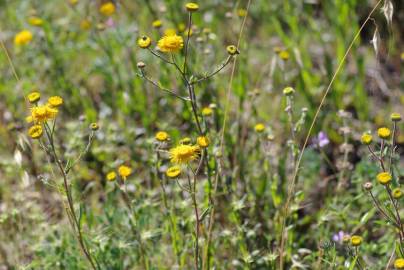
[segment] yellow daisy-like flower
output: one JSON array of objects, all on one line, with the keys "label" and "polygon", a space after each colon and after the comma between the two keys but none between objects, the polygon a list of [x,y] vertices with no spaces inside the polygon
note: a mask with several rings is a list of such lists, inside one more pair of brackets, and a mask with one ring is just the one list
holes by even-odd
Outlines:
[{"label": "yellow daisy-like flower", "polygon": [[43,24],[43,20],[41,18],[37,17],[33,16],[35,17],[30,17],[28,20],[29,24],[33,25],[34,26],[41,26]]},{"label": "yellow daisy-like flower", "polygon": [[198,137],[197,138],[197,143],[200,147],[205,148],[209,146],[210,142],[210,140],[205,136],[200,136]]},{"label": "yellow daisy-like flower", "polygon": [[212,108],[208,107],[204,107],[202,110],[202,115],[205,116],[210,116],[214,113],[213,112]]},{"label": "yellow daisy-like flower", "polygon": [[99,125],[95,122],[94,122],[90,124],[90,129],[93,131],[97,131],[99,129]]},{"label": "yellow daisy-like flower", "polygon": [[186,8],[189,12],[194,12],[198,10],[199,9],[199,5],[195,3],[189,2],[188,4],[187,2],[185,6]]},{"label": "yellow daisy-like flower", "polygon": [[103,4],[102,4],[99,10],[99,11],[101,14],[106,16],[110,16],[115,13],[116,8],[114,4],[112,2],[108,2]]},{"label": "yellow daisy-like flower", "polygon": [[404,269],[404,260],[403,258],[399,258],[395,260],[394,263],[394,267],[397,269]]},{"label": "yellow daisy-like flower", "polygon": [[396,199],[400,199],[401,198],[403,194],[401,189],[399,188],[395,188],[392,192],[392,196]]},{"label": "yellow daisy-like flower", "polygon": [[83,30],[89,30],[91,27],[91,21],[87,19],[83,19],[80,23],[80,28]]},{"label": "yellow daisy-like flower", "polygon": [[362,241],[363,240],[361,236],[355,235],[354,234],[351,238],[351,243],[353,246],[357,246],[361,245]]},{"label": "yellow daisy-like flower", "polygon": [[128,176],[132,173],[132,169],[130,167],[123,165],[122,165],[118,168],[118,172],[122,179],[125,180],[126,180]]},{"label": "yellow daisy-like flower", "polygon": [[59,96],[53,96],[48,99],[49,106],[50,104],[53,107],[57,107],[63,104],[63,98],[62,98]]},{"label": "yellow daisy-like flower", "polygon": [[69,3],[74,6],[75,5],[78,3],[78,0],[69,0]]},{"label": "yellow daisy-like flower", "polygon": [[392,177],[390,173],[386,172],[382,172],[378,174],[377,177],[376,176],[378,182],[383,185],[387,185],[392,181]]},{"label": "yellow daisy-like flower", "polygon": [[389,139],[389,138],[391,134],[391,132],[389,128],[383,127],[381,128],[379,128],[378,131],[378,136],[382,139]]},{"label": "yellow daisy-like flower", "polygon": [[42,126],[40,125],[35,125],[31,127],[28,131],[29,136],[34,139],[37,139],[41,137],[43,133]]},{"label": "yellow daisy-like flower", "polygon": [[283,50],[279,53],[279,57],[283,60],[285,61],[289,60],[290,56],[289,52],[285,50]]},{"label": "yellow daisy-like flower", "polygon": [[368,133],[364,133],[361,137],[361,142],[366,145],[367,145],[371,144],[373,139],[372,135]]},{"label": "yellow daisy-like flower", "polygon": [[164,30],[164,36],[169,36],[176,35],[176,29],[172,28],[167,28],[169,29]]},{"label": "yellow daisy-like flower", "polygon": [[237,15],[240,17],[245,17],[247,14],[247,10],[242,8],[241,8],[237,10]]},{"label": "yellow daisy-like flower", "polygon": [[392,113],[390,117],[392,121],[396,122],[401,121],[402,117],[401,116],[399,113]]},{"label": "yellow daisy-like flower", "polygon": [[163,131],[160,131],[155,134],[155,139],[162,142],[168,140],[169,138],[169,136],[167,132]]},{"label": "yellow daisy-like flower", "polygon": [[18,46],[22,45],[26,45],[30,43],[32,41],[33,37],[33,36],[31,32],[27,30],[20,31],[22,32],[17,33],[14,39],[14,44]]},{"label": "yellow daisy-like flower", "polygon": [[31,92],[31,93],[27,95],[27,98],[30,103],[35,103],[39,101],[40,99],[40,93],[36,91],[35,91]]},{"label": "yellow daisy-like flower", "polygon": [[228,53],[228,54],[233,56],[240,53],[235,45],[230,45],[226,47],[226,49]]},{"label": "yellow daisy-like flower", "polygon": [[182,144],[169,150],[171,162],[174,163],[179,164],[183,164],[188,163],[196,159],[197,159],[199,152],[199,147],[195,145],[188,145]]},{"label": "yellow daisy-like flower", "polygon": [[110,172],[106,175],[106,179],[109,181],[113,181],[115,180],[117,176],[115,172],[113,171]]},{"label": "yellow daisy-like flower", "polygon": [[183,48],[184,44],[183,39],[181,36],[176,35],[173,35],[169,36],[165,36],[158,41],[158,47],[161,52],[166,52],[164,53],[171,52],[177,52]]},{"label": "yellow daisy-like flower", "polygon": [[56,116],[58,112],[58,110],[47,105],[41,105],[43,106],[38,106],[31,108],[31,120],[35,122],[36,123],[41,123],[51,119],[54,119]]},{"label": "yellow daisy-like flower", "polygon": [[167,169],[166,174],[169,178],[174,178],[178,177],[181,173],[181,169],[180,166],[176,165],[174,166],[173,166]]},{"label": "yellow daisy-like flower", "polygon": [[152,26],[155,28],[160,28],[162,25],[162,21],[160,20],[156,20],[152,22]]},{"label": "yellow daisy-like flower", "polygon": [[260,133],[264,131],[265,129],[265,125],[261,123],[259,123],[255,125],[254,128],[256,132]]},{"label": "yellow daisy-like flower", "polygon": [[137,40],[139,41],[137,42],[139,47],[143,49],[149,48],[151,44],[151,38],[147,36],[143,36]]}]

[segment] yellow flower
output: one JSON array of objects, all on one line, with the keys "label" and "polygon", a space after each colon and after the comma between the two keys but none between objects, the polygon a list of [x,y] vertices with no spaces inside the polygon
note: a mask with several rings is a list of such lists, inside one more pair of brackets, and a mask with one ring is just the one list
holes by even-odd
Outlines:
[{"label": "yellow flower", "polygon": [[109,16],[113,14],[114,14],[116,9],[114,4],[112,2],[108,2],[103,4],[102,4],[99,10],[99,11],[102,15]]},{"label": "yellow flower", "polygon": [[205,148],[209,146],[210,142],[210,140],[205,136],[200,136],[198,137],[197,138],[197,143],[200,147]]},{"label": "yellow flower", "polygon": [[395,188],[392,192],[392,196],[396,199],[400,199],[401,198],[403,194],[401,189],[399,188]]},{"label": "yellow flower", "polygon": [[89,30],[91,27],[91,21],[87,19],[83,19],[80,23],[80,28],[83,30]]},{"label": "yellow flower", "polygon": [[48,99],[49,106],[50,104],[53,107],[57,107],[63,104],[63,99],[59,96],[53,96]]},{"label": "yellow flower", "polygon": [[247,10],[245,9],[241,8],[237,10],[237,13],[239,17],[245,17],[247,14]]},{"label": "yellow flower", "polygon": [[264,131],[265,129],[265,125],[261,123],[259,123],[255,125],[254,128],[256,132],[260,133]]},{"label": "yellow flower", "polygon": [[151,38],[147,36],[142,36],[142,37],[138,39],[138,46],[143,49],[147,49],[146,48],[150,47],[151,43]]},{"label": "yellow flower", "polygon": [[30,103],[35,103],[39,101],[40,99],[40,93],[36,91],[31,92],[30,94],[28,94],[27,98]]},{"label": "yellow flower", "polygon": [[361,142],[366,145],[367,145],[371,144],[373,139],[372,135],[368,133],[364,133],[361,137]]},{"label": "yellow flower", "polygon": [[163,131],[160,131],[155,134],[155,139],[162,142],[163,141],[165,141],[169,139],[169,137],[168,133]]},{"label": "yellow flower", "polygon": [[202,110],[202,115],[207,116],[213,115],[212,114],[213,112],[212,108],[208,107],[204,107]]},{"label": "yellow flower", "polygon": [[193,160],[197,159],[199,151],[199,147],[195,145],[187,145],[181,144],[183,145],[178,145],[177,147],[170,149],[169,154],[170,152],[170,158],[172,163],[181,164],[188,163]]},{"label": "yellow flower", "polygon": [[106,176],[106,179],[109,181],[113,181],[115,180],[117,175],[116,174],[114,171],[109,172]]},{"label": "yellow flower", "polygon": [[162,22],[160,20],[156,20],[152,22],[152,26],[155,28],[160,28],[162,26]]},{"label": "yellow flower", "polygon": [[387,185],[391,182],[392,178],[391,174],[387,172],[382,172],[378,174],[377,177],[376,176],[378,182],[383,185]]},{"label": "yellow flower", "polygon": [[401,121],[402,117],[401,116],[399,113],[392,113],[390,117],[392,121],[396,122]]},{"label": "yellow flower", "polygon": [[385,127],[381,127],[383,128],[379,128],[378,131],[378,136],[382,139],[388,139],[390,137],[391,133],[390,129],[389,129]]},{"label": "yellow flower", "polygon": [[33,16],[35,17],[30,17],[28,20],[29,24],[33,25],[34,26],[41,26],[43,24],[43,20],[41,18],[37,17]]},{"label": "yellow flower", "polygon": [[69,3],[72,5],[76,5],[78,2],[78,0],[69,0]]},{"label": "yellow flower", "polygon": [[99,125],[95,122],[94,122],[90,124],[90,129],[93,131],[97,131],[99,129]]},{"label": "yellow flower", "polygon": [[42,136],[43,132],[41,125],[35,125],[31,127],[28,132],[29,136],[34,139],[40,138]]},{"label": "yellow flower", "polygon": [[169,29],[164,30],[164,36],[169,36],[176,35],[176,29],[171,28],[167,28]]},{"label": "yellow flower", "polygon": [[397,269],[404,269],[404,259],[402,258],[398,258],[400,259],[396,259],[394,263],[394,267]]},{"label": "yellow flower", "polygon": [[198,10],[199,8],[198,4],[190,2],[188,4],[187,2],[185,6],[186,8],[189,12],[194,12]]},{"label": "yellow flower", "polygon": [[118,172],[120,176],[121,176],[123,180],[126,180],[128,176],[132,173],[132,169],[130,167],[123,165],[122,165],[118,168]]},{"label": "yellow flower", "polygon": [[54,119],[56,116],[58,112],[58,110],[47,105],[41,105],[43,106],[38,106],[31,108],[31,120],[35,122],[36,123],[41,123],[51,119]]},{"label": "yellow flower", "polygon": [[287,52],[289,51],[283,50],[279,53],[279,56],[282,60],[287,61],[290,57],[289,53]]},{"label": "yellow flower", "polygon": [[179,176],[181,172],[181,170],[180,166],[174,165],[176,166],[173,166],[167,169],[166,174],[169,178],[175,178]]},{"label": "yellow flower", "polygon": [[32,33],[31,32],[27,30],[20,31],[22,32],[17,33],[14,39],[14,44],[18,46],[21,45],[26,45],[30,43],[32,41],[33,37]]},{"label": "yellow flower", "polygon": [[232,56],[240,53],[235,45],[230,45],[226,47],[226,49],[229,55],[233,55]]},{"label": "yellow flower", "polygon": [[179,144],[182,144],[187,145],[191,143],[191,139],[188,137],[186,137],[182,139],[179,141]]},{"label": "yellow flower", "polygon": [[295,90],[291,87],[287,87],[283,89],[283,94],[286,96],[290,96],[294,94]]},{"label": "yellow flower", "polygon": [[354,234],[351,238],[351,243],[353,246],[357,246],[361,245],[362,241],[363,240],[361,236],[355,235]]},{"label": "yellow flower", "polygon": [[183,38],[180,36],[176,35],[173,35],[169,36],[165,36],[158,41],[158,47],[161,52],[177,52],[181,49],[182,49],[184,45]]}]

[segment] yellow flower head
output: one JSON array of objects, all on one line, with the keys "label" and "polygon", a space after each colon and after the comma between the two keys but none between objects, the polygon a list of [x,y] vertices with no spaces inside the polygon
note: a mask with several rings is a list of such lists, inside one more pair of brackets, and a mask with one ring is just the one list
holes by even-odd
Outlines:
[{"label": "yellow flower head", "polygon": [[279,57],[283,60],[285,61],[289,60],[290,56],[288,51],[284,50],[283,50],[279,53]]},{"label": "yellow flower head", "polygon": [[204,107],[202,110],[202,115],[205,116],[211,116],[213,112],[212,108],[208,107]]},{"label": "yellow flower head", "polygon": [[87,19],[83,19],[80,23],[80,28],[83,30],[89,30],[91,27],[91,21]]},{"label": "yellow flower head", "polygon": [[163,25],[162,24],[161,20],[156,20],[152,22],[152,26],[155,28],[159,28]]},{"label": "yellow flower head", "polygon": [[376,176],[378,182],[383,185],[387,185],[392,181],[392,177],[390,173],[386,172],[382,172],[378,174],[377,177]]},{"label": "yellow flower head", "polygon": [[382,139],[389,139],[389,138],[391,134],[391,132],[389,128],[383,127],[381,128],[379,128],[378,131],[378,136]]},{"label": "yellow flower head", "polygon": [[97,131],[99,129],[99,125],[95,122],[94,122],[90,124],[90,129],[93,131]]},{"label": "yellow flower head", "polygon": [[163,131],[160,131],[155,134],[155,139],[162,142],[168,140],[169,138],[169,136],[167,132]]},{"label": "yellow flower head", "polygon": [[260,133],[264,131],[265,129],[265,125],[261,123],[259,123],[255,125],[254,128],[256,132]]},{"label": "yellow flower head", "polygon": [[236,46],[234,45],[230,45],[226,47],[226,51],[227,49],[228,54],[233,56],[240,53]]},{"label": "yellow flower head", "polygon": [[247,10],[242,8],[241,8],[237,10],[237,15],[240,17],[245,17],[247,14]]},{"label": "yellow flower head", "polygon": [[291,87],[287,87],[283,89],[283,94],[286,96],[290,96],[294,94],[295,92],[295,90]]},{"label": "yellow flower head", "polygon": [[75,5],[78,3],[78,0],[69,0],[69,3],[74,6]]},{"label": "yellow flower head", "polygon": [[177,52],[181,49],[182,49],[184,45],[183,38],[180,36],[176,35],[173,35],[169,36],[165,36],[158,41],[158,47],[161,52]]},{"label": "yellow flower head", "polygon": [[399,113],[392,113],[390,117],[392,121],[396,122],[401,121],[402,117],[401,116]]},{"label": "yellow flower head", "polygon": [[394,263],[394,267],[397,269],[404,269],[404,260],[403,258],[400,258],[396,259]]},{"label": "yellow flower head", "polygon": [[132,173],[132,169],[130,167],[123,165],[122,165],[118,168],[118,172],[122,179],[125,180],[126,180],[128,176]]},{"label": "yellow flower head", "polygon": [[186,137],[182,139],[179,141],[179,144],[188,145],[191,143],[191,139],[188,137]]},{"label": "yellow flower head", "polygon": [[205,148],[209,146],[210,142],[210,140],[205,136],[200,136],[198,137],[197,138],[197,143],[200,147]]},{"label": "yellow flower head", "polygon": [[363,240],[361,236],[355,235],[354,234],[351,238],[351,243],[353,246],[357,246],[361,245],[362,241]]},{"label": "yellow flower head", "polygon": [[368,133],[364,133],[361,137],[361,142],[366,145],[370,145],[371,144],[373,139],[372,135]]},{"label": "yellow flower head", "polygon": [[169,36],[176,35],[176,29],[172,28],[167,28],[169,29],[165,29],[164,32],[164,36]]},{"label": "yellow flower head", "polygon": [[115,172],[113,171],[110,172],[106,175],[106,179],[109,181],[113,181],[115,180],[117,176]]},{"label": "yellow flower head", "polygon": [[107,3],[102,4],[99,10],[99,11],[101,14],[106,16],[110,16],[115,13],[116,7],[115,9],[115,5],[111,2],[107,2]]},{"label": "yellow flower head", "polygon": [[30,103],[35,103],[39,101],[40,99],[40,93],[36,91],[31,92],[30,94],[28,94],[27,98]]},{"label": "yellow flower head", "polygon": [[30,43],[32,41],[33,37],[33,36],[31,32],[27,30],[20,31],[22,32],[17,33],[14,39],[14,44],[18,46],[22,45],[26,45]]},{"label": "yellow flower head", "polygon": [[48,104],[52,106],[53,107],[57,107],[63,104],[63,99],[59,96],[53,96],[48,99]]},{"label": "yellow flower head", "polygon": [[395,188],[392,192],[392,196],[396,199],[400,199],[401,198],[403,194],[401,189],[399,188]]},{"label": "yellow flower head", "polygon": [[187,2],[185,6],[186,8],[189,12],[194,12],[198,10],[199,8],[198,4],[190,2],[188,4]]},{"label": "yellow flower head", "polygon": [[188,163],[196,159],[197,159],[199,152],[199,147],[195,145],[188,145],[182,144],[169,150],[171,162],[174,163],[179,164],[183,164]]},{"label": "yellow flower head", "polygon": [[33,16],[35,17],[30,17],[28,20],[29,24],[33,25],[34,26],[41,26],[43,24],[43,20],[41,18],[37,17]]},{"label": "yellow flower head", "polygon": [[58,110],[47,105],[41,105],[43,106],[38,106],[31,108],[31,118],[30,120],[35,122],[36,123],[41,123],[51,119],[54,119],[56,116],[58,112]]},{"label": "yellow flower head", "polygon": [[151,38],[147,36],[142,36],[142,37],[138,39],[138,46],[143,49],[147,49],[146,48],[150,47],[151,43]]},{"label": "yellow flower head", "polygon": [[32,126],[29,130],[28,133],[31,138],[36,139],[41,137],[43,133],[42,126],[40,125],[36,125]]},{"label": "yellow flower head", "polygon": [[176,165],[174,166],[173,166],[167,169],[166,174],[169,178],[175,178],[179,176],[181,172],[181,170],[180,166]]}]

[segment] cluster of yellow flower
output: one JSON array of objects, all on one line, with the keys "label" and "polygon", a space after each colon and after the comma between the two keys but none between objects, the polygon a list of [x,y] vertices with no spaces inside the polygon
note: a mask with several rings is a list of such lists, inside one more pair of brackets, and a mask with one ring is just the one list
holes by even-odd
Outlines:
[{"label": "cluster of yellow flower", "polygon": [[39,101],[41,97],[40,93],[36,91],[32,91],[27,97],[28,101],[34,106],[30,108],[31,114],[25,119],[29,123],[33,123],[33,126],[28,130],[28,134],[29,134],[31,138],[36,139],[40,138],[42,136],[43,132],[42,124],[46,123],[49,120],[55,119],[58,113],[58,107],[63,104],[63,99],[58,96],[53,96],[48,99],[47,103],[43,105],[39,105]]}]

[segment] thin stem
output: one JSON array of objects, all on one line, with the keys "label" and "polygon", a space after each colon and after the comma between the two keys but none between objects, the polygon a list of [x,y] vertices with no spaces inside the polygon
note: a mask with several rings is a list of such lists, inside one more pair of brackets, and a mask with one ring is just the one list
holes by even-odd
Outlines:
[{"label": "thin stem", "polygon": [[395,137],[397,128],[397,124],[395,120],[393,123],[393,129],[391,141],[391,145],[389,161],[389,170],[390,174],[392,174],[393,168],[392,163],[393,165],[393,158],[395,150]]},{"label": "thin stem", "polygon": [[189,12],[188,20],[188,24],[187,29],[188,29],[186,43],[185,48],[184,59],[183,70],[183,74],[186,75],[187,62],[188,54],[188,50],[190,37],[192,22],[192,12]]},{"label": "thin stem", "polygon": [[207,75],[201,78],[191,82],[191,84],[196,84],[208,79],[212,77],[221,71],[221,70],[227,66],[230,61],[232,57],[233,56],[228,56],[226,60],[214,70],[214,71]]}]

